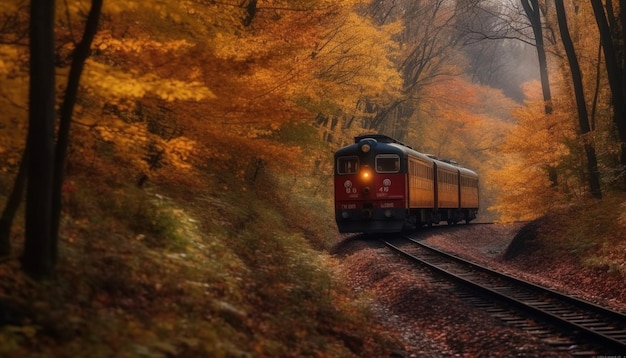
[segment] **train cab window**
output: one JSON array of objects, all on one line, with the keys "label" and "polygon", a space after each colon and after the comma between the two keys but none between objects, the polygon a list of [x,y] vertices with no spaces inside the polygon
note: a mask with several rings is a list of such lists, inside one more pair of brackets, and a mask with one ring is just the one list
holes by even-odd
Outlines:
[{"label": "train cab window", "polygon": [[392,154],[382,154],[377,156],[375,160],[376,162],[376,171],[379,173],[396,173],[400,171],[400,159],[398,155]]},{"label": "train cab window", "polygon": [[339,157],[337,160],[337,173],[341,175],[350,174],[356,174],[358,171],[359,162],[358,157],[354,156],[350,156],[348,157]]}]

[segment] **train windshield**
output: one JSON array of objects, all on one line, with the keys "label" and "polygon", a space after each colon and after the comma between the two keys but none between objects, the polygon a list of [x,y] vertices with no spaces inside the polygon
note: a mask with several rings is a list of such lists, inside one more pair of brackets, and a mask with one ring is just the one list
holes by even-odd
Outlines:
[{"label": "train windshield", "polygon": [[400,171],[400,159],[398,155],[394,154],[381,154],[376,157],[376,171],[379,173],[396,173]]},{"label": "train windshield", "polygon": [[358,172],[359,162],[358,157],[354,156],[350,156],[346,157],[341,157],[337,158],[337,173],[341,175],[354,174]]}]

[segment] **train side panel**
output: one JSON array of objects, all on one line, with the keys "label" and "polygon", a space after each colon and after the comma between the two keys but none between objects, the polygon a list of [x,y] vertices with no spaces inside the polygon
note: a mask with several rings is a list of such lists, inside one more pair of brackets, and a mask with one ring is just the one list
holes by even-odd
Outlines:
[{"label": "train side panel", "polygon": [[436,209],[456,209],[460,207],[459,188],[459,175],[458,168],[452,165],[442,162],[437,161],[435,165],[436,171],[435,169],[436,174],[435,178],[436,184]]},{"label": "train side panel", "polygon": [[415,157],[409,157],[408,176],[409,205],[411,209],[433,208],[435,204],[434,179],[434,167],[432,162],[426,159]]},{"label": "train side panel", "polygon": [[473,209],[479,209],[479,184],[478,175],[474,172],[468,169],[462,168],[460,170],[460,199],[462,208]]}]

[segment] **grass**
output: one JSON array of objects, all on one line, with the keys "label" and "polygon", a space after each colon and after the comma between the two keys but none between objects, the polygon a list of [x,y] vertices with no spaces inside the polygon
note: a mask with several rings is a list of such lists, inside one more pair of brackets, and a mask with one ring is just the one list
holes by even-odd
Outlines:
[{"label": "grass", "polygon": [[[335,261],[320,248],[331,246],[331,216],[329,197],[307,195],[308,189],[318,185],[302,177],[294,188],[291,179],[267,172],[254,183],[237,183],[226,175],[220,180],[208,181],[185,194],[175,186],[155,185],[143,190],[130,186],[111,185],[110,181],[74,176],[70,178],[76,189],[71,198],[66,198],[56,279],[48,282],[33,282],[22,274],[16,257],[0,264],[0,356],[47,357],[77,357],[89,351],[90,357],[243,356],[304,356],[337,357],[375,356],[388,354],[395,342],[371,322],[367,305],[346,288],[334,270]],[[18,227],[13,242],[16,252],[20,244]]]}]

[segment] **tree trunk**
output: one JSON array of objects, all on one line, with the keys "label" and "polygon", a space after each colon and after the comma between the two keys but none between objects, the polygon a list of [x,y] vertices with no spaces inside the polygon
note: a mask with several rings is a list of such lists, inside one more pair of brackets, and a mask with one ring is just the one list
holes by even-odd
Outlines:
[{"label": "tree trunk", "polygon": [[76,47],[74,51],[63,103],[61,107],[60,120],[57,143],[55,149],[53,194],[52,203],[51,235],[53,247],[54,259],[56,257],[61,210],[61,191],[64,178],[66,157],[69,140],[70,126],[74,107],[76,102],[80,79],[84,67],[85,61],[90,54],[90,47],[97,30],[103,0],[93,0],[90,11],[88,15],[82,40]]},{"label": "tree trunk", "polygon": [[0,257],[5,257],[11,254],[10,234],[14,218],[16,214],[23,197],[27,177],[26,173],[28,160],[27,155],[27,151],[25,151],[22,157],[12,191],[8,199],[5,207],[0,218]]},{"label": "tree trunk", "polygon": [[[598,27],[600,35],[600,39],[604,53],[606,68],[612,97],[613,111],[613,120],[618,136],[621,148],[619,162],[621,167],[618,176],[623,176],[626,169],[626,100],[624,68],[620,66],[617,53],[615,48],[611,29],[608,23],[606,14],[601,0],[592,0],[591,2]],[[625,17],[624,13],[626,9],[620,7],[621,19]],[[619,5],[626,6],[626,2],[622,0]],[[622,181],[626,181],[625,177]]]},{"label": "tree trunk", "polygon": [[572,40],[569,32],[565,10],[562,0],[555,0],[556,10],[560,33],[570,68],[575,95],[580,131],[584,144],[584,148],[587,158],[588,184],[591,195],[595,198],[599,199],[602,197],[600,185],[600,181],[594,144],[585,135],[591,132],[584,94],[582,76]]},{"label": "tree trunk", "polygon": [[522,5],[531,24],[535,40],[540,72],[540,76],[544,102],[545,114],[551,114],[552,112],[551,93],[548,72],[547,59],[545,49],[541,20],[541,11],[537,0],[521,0]]},{"label": "tree trunk", "polygon": [[55,4],[54,0],[32,0],[30,8],[31,15],[30,24],[30,67],[29,100],[29,125],[26,151],[29,156],[27,173],[28,177],[26,197],[25,240],[22,260],[22,269],[33,278],[40,279],[53,275],[54,268],[53,247],[51,235],[51,220],[54,144],[55,98],[54,37],[54,22]]}]

